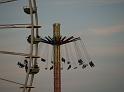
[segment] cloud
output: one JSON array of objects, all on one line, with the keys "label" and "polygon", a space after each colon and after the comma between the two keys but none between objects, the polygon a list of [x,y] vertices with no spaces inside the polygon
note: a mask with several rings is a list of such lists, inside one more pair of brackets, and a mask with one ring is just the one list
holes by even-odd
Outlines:
[{"label": "cloud", "polygon": [[90,52],[93,52],[97,55],[109,56],[112,55],[110,56],[114,55],[112,56],[123,55],[124,53],[124,44],[123,43],[121,44],[116,44],[112,45],[105,47],[107,46],[99,47],[94,47],[90,50],[93,50]]},{"label": "cloud", "polygon": [[87,0],[91,3],[102,4],[113,4],[124,3],[124,0]]},{"label": "cloud", "polygon": [[75,1],[71,0],[73,1],[68,0],[66,1],[58,1],[54,2],[54,4],[59,5],[72,5],[80,3],[78,2],[80,1]]},{"label": "cloud", "polygon": [[54,0],[51,2],[50,3],[57,5],[80,5],[78,4],[85,5],[102,5],[111,4],[115,4],[124,3],[124,0]]},{"label": "cloud", "polygon": [[[88,36],[92,37],[97,36],[108,36],[118,33],[124,33],[124,24],[120,25],[118,25],[105,27],[101,27],[95,26],[96,27],[92,26],[90,28],[90,26],[86,29],[84,29],[80,31],[73,33],[73,35],[77,37],[78,36],[84,37],[83,38]],[[79,28],[78,30],[80,30]],[[86,31],[83,31],[84,30]]]},{"label": "cloud", "polygon": [[102,28],[104,27],[98,28],[100,27],[94,28],[89,28],[88,30],[97,35],[105,35],[103,36],[108,35],[110,35],[116,33],[123,32],[124,30],[124,25],[116,25],[118,26],[113,26]]}]

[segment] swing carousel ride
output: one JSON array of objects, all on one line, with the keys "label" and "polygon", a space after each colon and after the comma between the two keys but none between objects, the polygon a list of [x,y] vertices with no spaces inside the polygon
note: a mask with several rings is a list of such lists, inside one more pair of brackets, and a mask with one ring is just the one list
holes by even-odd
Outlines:
[{"label": "swing carousel ride", "polygon": [[[34,88],[33,85],[34,78],[36,74],[38,74],[40,70],[40,68],[37,62],[38,61],[40,60],[42,64],[46,65],[45,66],[44,70],[48,70],[52,71],[53,69],[54,81],[54,92],[61,92],[61,71],[64,70],[78,69],[78,67],[81,67],[81,69],[84,69],[89,66],[92,67],[94,67],[95,66],[90,57],[87,51],[84,43],[81,37],[77,37],[71,36],[70,37],[66,36],[62,36],[60,32],[60,24],[58,23],[54,23],[53,26],[53,37],[49,36],[47,36],[43,37],[39,36],[39,28],[41,28],[42,27],[38,25],[38,18],[37,9],[36,0],[28,0],[30,5],[23,7],[24,13],[27,13],[25,14],[30,15],[31,23],[27,24],[6,24],[0,25],[0,29],[11,28],[24,28],[31,29],[31,31],[27,39],[27,41],[30,45],[30,51],[27,55],[27,53],[23,53],[4,51],[0,51],[1,54],[5,54],[16,55],[25,57],[24,62],[17,62],[17,64],[19,67],[19,69],[24,69],[26,73],[25,81],[24,84],[18,83],[17,82],[2,78],[0,78],[0,80],[2,80],[21,85],[22,91],[23,92],[31,92],[31,89]],[[0,4],[5,3],[16,1],[17,0],[2,0],[4,1],[0,1]],[[39,48],[39,44],[42,44],[42,48],[40,48],[42,52],[42,55],[38,55]]]}]

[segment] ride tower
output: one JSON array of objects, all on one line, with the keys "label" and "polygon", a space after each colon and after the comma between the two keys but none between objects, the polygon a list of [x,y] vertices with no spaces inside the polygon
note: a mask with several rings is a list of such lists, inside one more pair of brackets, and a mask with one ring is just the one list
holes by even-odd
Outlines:
[{"label": "ride tower", "polygon": [[[66,38],[66,36],[62,37],[60,33],[60,23],[54,23],[53,26],[53,37],[47,36],[49,37],[41,38],[35,39],[35,42],[41,42],[52,45],[53,47],[53,67],[54,81],[54,92],[61,92],[61,50],[60,52],[61,45],[72,42],[79,40],[80,40],[80,37],[76,38],[73,37],[73,36]],[[44,58],[43,60],[45,61]],[[29,41],[30,43],[30,40]]]}]

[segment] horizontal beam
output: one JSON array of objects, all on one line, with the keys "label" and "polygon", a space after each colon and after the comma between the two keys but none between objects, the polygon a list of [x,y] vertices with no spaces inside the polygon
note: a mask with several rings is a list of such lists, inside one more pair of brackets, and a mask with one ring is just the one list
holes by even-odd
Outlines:
[{"label": "horizontal beam", "polygon": [[14,52],[4,51],[0,51],[1,54],[5,54],[16,55],[23,56],[36,57],[40,57],[38,56],[31,55],[33,56],[29,55],[31,54],[22,53]]},{"label": "horizontal beam", "polygon": [[[31,86],[30,86],[26,86],[26,88],[36,88]],[[23,88],[25,87],[21,87],[19,88]]]},{"label": "horizontal beam", "polygon": [[2,0],[4,1],[0,1],[0,4],[7,3],[15,1],[18,1],[16,0]]},{"label": "horizontal beam", "polygon": [[[32,56],[32,58],[41,58],[38,56]],[[24,57],[27,58],[31,58],[28,56]]]},{"label": "horizontal beam", "polygon": [[[28,25],[30,26],[2,26],[4,27],[0,26],[0,29],[11,28],[32,28],[32,26],[33,25]],[[41,28],[41,26],[33,26],[35,28]]]},{"label": "horizontal beam", "polygon": [[21,25],[32,25],[30,24],[1,24],[0,26],[10,26]]},{"label": "horizontal beam", "polygon": [[41,28],[41,26],[28,24],[2,24],[1,26],[0,24],[0,29],[9,28],[30,28],[34,27],[35,28]]}]

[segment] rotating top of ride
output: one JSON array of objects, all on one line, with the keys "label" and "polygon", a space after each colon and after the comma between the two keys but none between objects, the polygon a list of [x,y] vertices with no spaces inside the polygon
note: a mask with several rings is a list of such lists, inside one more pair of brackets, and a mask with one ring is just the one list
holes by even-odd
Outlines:
[{"label": "rotating top of ride", "polygon": [[[65,36],[64,37],[60,36],[58,41],[55,41],[57,40],[53,38],[55,37],[46,36],[43,38],[42,39],[39,35],[36,39],[34,36],[33,43],[35,44],[41,42],[48,44],[55,45],[62,45],[67,43],[72,42],[79,40],[80,40],[80,37],[74,38],[76,37],[72,36],[68,38]],[[31,35],[29,35],[27,39],[28,42],[31,43]]]}]

